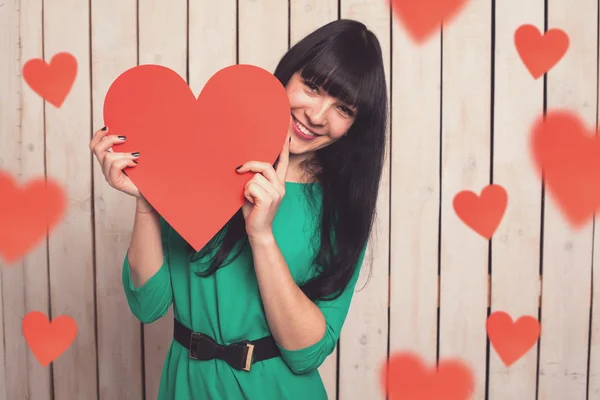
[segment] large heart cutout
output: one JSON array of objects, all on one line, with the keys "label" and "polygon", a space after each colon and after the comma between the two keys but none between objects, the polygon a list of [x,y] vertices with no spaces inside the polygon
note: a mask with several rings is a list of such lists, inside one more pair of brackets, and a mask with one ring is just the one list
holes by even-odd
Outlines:
[{"label": "large heart cutout", "polygon": [[600,205],[600,141],[597,136],[597,131],[585,127],[583,121],[573,112],[566,110],[554,110],[547,113],[546,117],[540,116],[533,125],[530,138],[531,149],[533,154],[533,160],[541,177],[542,172],[549,193],[556,202],[559,208],[568,221],[573,227],[578,228],[593,218],[594,213]]},{"label": "large heart cutout", "polygon": [[67,52],[62,52],[54,55],[48,63],[41,59],[37,58],[31,59],[26,62],[23,67],[22,74],[25,81],[34,91],[48,102],[59,108],[61,107],[72,87],[76,78],[78,65],[75,57],[71,54]]},{"label": "large heart cutout", "polygon": [[415,354],[407,352],[399,352],[391,355],[389,360],[381,370],[380,380],[384,393],[388,392],[390,400],[467,400],[474,390],[474,379],[473,372],[464,362],[454,359],[441,360],[436,368],[426,366],[420,358]]},{"label": "large heart cutout", "polygon": [[15,263],[42,241],[46,234],[54,229],[63,217],[67,206],[67,197],[60,185],[52,179],[41,177],[32,179],[24,185],[19,185],[14,177],[4,171],[0,171],[0,256],[9,263]]},{"label": "large heart cutout", "polygon": [[514,323],[512,319],[506,312],[500,311],[496,311],[489,316],[486,323],[486,328],[491,344],[496,351],[500,358],[507,367],[517,361],[533,347],[539,338],[541,329],[539,322],[536,318],[529,316],[522,316]]},{"label": "large heart cutout", "polygon": [[68,316],[62,315],[55,318],[50,322],[47,316],[39,311],[33,311],[26,314],[22,321],[22,329],[24,337],[31,350],[42,366],[46,366],[59,357],[69,348],[75,339],[78,331],[77,325],[74,319]]},{"label": "large heart cutout", "polygon": [[536,26],[528,24],[523,24],[515,31],[514,40],[519,55],[532,76],[536,79],[542,76],[558,63],[567,52],[569,45],[569,37],[564,31],[556,28],[548,30],[543,36]]},{"label": "large heart cutout", "polygon": [[104,102],[104,121],[111,134],[125,135],[127,140],[113,149],[117,152],[140,152],[137,167],[125,169],[127,174],[150,203],[177,232],[198,252],[244,204],[243,187],[255,174],[238,174],[235,167],[252,160],[274,164],[285,143],[291,119],[290,103],[284,87],[278,79],[262,68],[250,65],[234,65],[221,69],[209,79],[197,99],[183,79],[171,69],[156,65],[141,65],[125,71],[110,86]]},{"label": "large heart cutout", "polygon": [[393,12],[414,41],[418,44],[422,44],[434,34],[439,31],[443,23],[448,24],[455,18],[468,2],[468,0],[390,0]]},{"label": "large heart cutout", "polygon": [[481,196],[477,196],[474,192],[466,190],[460,192],[453,198],[453,206],[458,217],[469,227],[488,240],[492,237],[501,221],[506,210],[508,198],[506,190],[501,186],[496,184],[492,184],[485,187],[482,191]]}]

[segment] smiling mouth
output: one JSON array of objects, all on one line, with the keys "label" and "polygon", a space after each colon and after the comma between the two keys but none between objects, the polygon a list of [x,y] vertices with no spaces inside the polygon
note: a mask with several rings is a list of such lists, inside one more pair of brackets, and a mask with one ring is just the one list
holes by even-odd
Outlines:
[{"label": "smiling mouth", "polygon": [[302,137],[308,139],[312,139],[316,137],[317,135],[313,132],[310,130],[300,122],[292,115],[295,130],[297,134]]}]

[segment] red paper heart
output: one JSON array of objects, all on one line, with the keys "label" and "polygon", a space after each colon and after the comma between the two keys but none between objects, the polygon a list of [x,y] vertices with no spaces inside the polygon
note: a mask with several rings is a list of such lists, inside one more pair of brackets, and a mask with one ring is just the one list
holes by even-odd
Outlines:
[{"label": "red paper heart", "polygon": [[466,4],[468,0],[391,0],[391,4],[394,12],[414,41],[420,44],[427,40],[429,37],[440,30],[442,23],[447,24],[456,17]]},{"label": "red paper heart", "polygon": [[46,366],[57,358],[68,349],[76,337],[78,328],[76,323],[70,316],[59,316],[53,319],[52,324],[46,315],[38,311],[34,311],[26,314],[22,321],[22,329],[24,337],[31,350],[42,366]]},{"label": "red paper heart", "polygon": [[490,342],[505,365],[509,366],[519,359],[533,347],[539,338],[541,328],[537,319],[530,316],[521,316],[514,324],[511,317],[506,312],[498,311],[493,313],[488,317],[486,325],[488,335]]},{"label": "red paper heart", "polygon": [[175,72],[165,67],[156,65],[142,65],[126,71],[115,80],[109,89],[104,104],[104,119],[110,134],[127,135],[126,142],[115,147],[116,152],[141,152],[136,168],[127,168],[126,172],[141,192],[173,228],[198,252],[244,204],[243,188],[254,174],[238,174],[235,168],[248,161],[255,160],[274,164],[286,139],[291,120],[290,104],[284,87],[272,74],[261,68],[250,65],[235,65],[224,68],[211,77],[197,99],[183,79]]},{"label": "red paper heart", "polygon": [[66,196],[59,184],[50,179],[39,178],[30,180],[25,186],[20,187],[15,179],[6,172],[0,171],[0,221],[0,255],[9,263],[15,262],[34,247],[44,238],[46,234],[56,226],[63,216],[66,209]]},{"label": "red paper heart", "polygon": [[555,200],[558,206],[572,226],[579,227],[593,218],[594,213],[600,205],[600,141],[597,136],[597,131],[587,130],[582,120],[574,113],[564,110],[555,110],[547,113],[546,120],[541,115],[533,125],[531,133],[531,146],[534,162],[540,175],[543,170],[544,178],[549,193]]},{"label": "red paper heart", "polygon": [[543,36],[540,32],[537,27],[527,24],[521,26],[515,31],[514,40],[518,53],[526,67],[536,80],[547,72],[561,60],[567,51],[569,46],[569,37],[565,32],[559,29],[550,29]]},{"label": "red paper heart", "polygon": [[480,198],[473,191],[464,191],[460,192],[454,197],[453,206],[458,217],[468,226],[482,236],[489,240],[493,235],[503,217],[507,204],[507,194],[505,190],[501,185],[493,184],[483,188]]},{"label": "red paper heart", "polygon": [[409,353],[396,353],[391,355],[389,361],[383,366],[380,380],[384,393],[388,392],[390,400],[465,400],[472,394],[474,387],[474,379],[472,371],[462,362],[458,360],[441,360],[437,368],[426,368],[421,360],[417,355]]},{"label": "red paper heart", "polygon": [[28,60],[24,65],[22,70],[23,78],[32,89],[44,99],[58,108],[62,105],[65,99],[72,87],[77,74],[77,61],[74,56],[66,52],[62,52],[54,55],[48,65],[44,60],[37,58]]}]

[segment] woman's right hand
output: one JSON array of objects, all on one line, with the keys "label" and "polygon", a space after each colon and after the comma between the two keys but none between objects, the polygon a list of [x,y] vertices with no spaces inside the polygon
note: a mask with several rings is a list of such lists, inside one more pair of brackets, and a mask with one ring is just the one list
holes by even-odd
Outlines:
[{"label": "woman's right hand", "polygon": [[125,142],[125,136],[108,135],[108,130],[98,130],[93,136],[89,146],[100,164],[105,179],[111,187],[142,200],[143,197],[138,189],[128,176],[122,171],[126,167],[134,167],[138,164],[134,161],[139,157],[139,153],[119,153],[112,150],[113,145]]}]

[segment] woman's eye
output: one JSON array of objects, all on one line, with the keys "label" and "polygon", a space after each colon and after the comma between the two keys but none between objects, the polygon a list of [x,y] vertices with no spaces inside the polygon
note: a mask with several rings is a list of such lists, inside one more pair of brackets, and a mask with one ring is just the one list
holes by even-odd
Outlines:
[{"label": "woman's eye", "polygon": [[310,82],[305,82],[306,86],[312,91],[315,91],[315,93],[318,89],[318,87],[312,83]]},{"label": "woman's eye", "polygon": [[341,108],[342,112],[348,116],[353,116],[353,112],[348,107],[342,106]]}]

